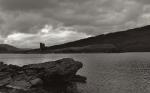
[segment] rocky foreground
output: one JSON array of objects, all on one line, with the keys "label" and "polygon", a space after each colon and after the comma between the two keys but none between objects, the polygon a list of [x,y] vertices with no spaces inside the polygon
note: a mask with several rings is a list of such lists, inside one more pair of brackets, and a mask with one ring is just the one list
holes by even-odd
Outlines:
[{"label": "rocky foreground", "polygon": [[21,67],[19,66],[14,65],[10,65],[4,64],[2,61],[0,64],[0,93],[77,93],[76,81],[77,82],[86,82],[86,78],[82,76],[78,75],[76,75],[76,73],[83,65],[82,63],[74,60],[70,58],[65,58],[55,61],[47,62],[43,63],[26,65]]}]

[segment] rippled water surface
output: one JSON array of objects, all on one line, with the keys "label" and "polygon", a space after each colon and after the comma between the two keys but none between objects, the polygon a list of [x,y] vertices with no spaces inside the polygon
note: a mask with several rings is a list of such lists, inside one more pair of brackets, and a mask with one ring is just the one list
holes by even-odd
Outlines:
[{"label": "rippled water surface", "polygon": [[84,67],[77,73],[87,77],[87,79],[88,79],[86,84],[78,84],[78,91],[81,93],[150,93],[150,53],[117,53],[109,54],[105,53],[107,54],[0,54],[0,61],[2,61],[8,64],[12,64],[23,65],[33,63],[38,63],[43,62],[60,59],[63,58],[73,58],[76,60],[81,61],[84,65]]}]

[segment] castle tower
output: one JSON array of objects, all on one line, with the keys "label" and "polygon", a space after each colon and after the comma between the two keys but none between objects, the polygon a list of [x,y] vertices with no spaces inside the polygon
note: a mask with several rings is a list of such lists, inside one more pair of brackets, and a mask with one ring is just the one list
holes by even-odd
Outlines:
[{"label": "castle tower", "polygon": [[40,49],[43,50],[46,48],[44,43],[40,43]]}]

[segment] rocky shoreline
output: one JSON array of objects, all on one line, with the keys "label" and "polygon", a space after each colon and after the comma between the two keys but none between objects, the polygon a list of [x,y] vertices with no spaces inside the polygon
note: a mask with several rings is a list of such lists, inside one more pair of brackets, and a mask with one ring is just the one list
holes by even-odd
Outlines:
[{"label": "rocky shoreline", "polygon": [[59,60],[42,63],[37,64],[33,64],[25,65],[21,67],[16,65],[9,65],[5,64],[2,62],[0,62],[0,93],[77,93],[76,84],[76,82],[80,82],[85,83],[87,78],[76,74],[79,69],[83,67],[83,64],[70,58],[64,58]]}]

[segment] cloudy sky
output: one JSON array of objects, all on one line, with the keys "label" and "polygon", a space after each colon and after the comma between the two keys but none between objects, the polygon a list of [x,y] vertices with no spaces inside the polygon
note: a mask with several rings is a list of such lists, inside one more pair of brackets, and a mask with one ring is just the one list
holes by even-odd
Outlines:
[{"label": "cloudy sky", "polygon": [[39,47],[39,43],[42,42],[49,46],[63,43],[93,36],[98,35],[103,33],[107,33],[117,31],[121,31],[127,29],[146,25],[150,25],[150,0],[0,0],[0,43],[4,43],[13,45],[18,47],[29,48],[35,48]]}]

